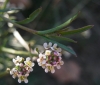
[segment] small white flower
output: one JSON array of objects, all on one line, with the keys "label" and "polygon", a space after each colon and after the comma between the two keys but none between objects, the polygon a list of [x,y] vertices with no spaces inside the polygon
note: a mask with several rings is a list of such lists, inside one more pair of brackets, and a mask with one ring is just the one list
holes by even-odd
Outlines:
[{"label": "small white flower", "polygon": [[23,59],[22,57],[18,56],[16,57],[18,58],[13,59],[14,64],[20,63]]},{"label": "small white flower", "polygon": [[51,54],[51,50],[46,50],[45,53],[46,56],[49,56]]},{"label": "small white flower", "polygon": [[49,49],[52,45],[52,43],[50,41],[49,44],[45,43],[43,45],[45,49]]},{"label": "small white flower", "polygon": [[26,63],[24,64],[30,67],[30,68],[34,66],[35,64],[31,62],[29,57],[25,59],[27,60],[23,62]]},{"label": "small white flower", "polygon": [[17,56],[17,58],[13,59],[13,61],[15,65],[14,69],[13,67],[11,71],[10,69],[10,73],[14,79],[15,78],[18,77],[18,81],[20,84],[23,80],[25,83],[28,83],[27,77],[29,76],[29,73],[33,71],[33,68],[31,68],[35,65],[34,64],[31,60],[30,57],[27,57],[25,62],[24,59],[21,57]]},{"label": "small white flower", "polygon": [[61,57],[62,55],[62,51],[61,53],[62,49],[60,48],[58,48],[56,42],[52,47],[52,43],[50,41],[49,44],[45,43],[43,45],[45,49],[46,50],[42,53],[39,53],[39,58],[37,59],[38,65],[42,67],[44,70],[45,68],[45,72],[48,73],[48,72],[55,73],[55,67],[58,69],[62,68],[61,67],[62,64],[63,66],[64,62],[63,62]]}]

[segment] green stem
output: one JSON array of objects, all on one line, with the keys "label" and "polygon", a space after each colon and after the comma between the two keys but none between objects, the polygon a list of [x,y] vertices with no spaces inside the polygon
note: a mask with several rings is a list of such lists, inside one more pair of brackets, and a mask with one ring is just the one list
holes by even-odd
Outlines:
[{"label": "green stem", "polygon": [[6,0],[3,6],[3,9],[5,9],[9,0]]},{"label": "green stem", "polygon": [[8,75],[9,73],[5,71],[4,72],[0,72],[0,78]]},{"label": "green stem", "polygon": [[37,32],[38,31],[34,30],[31,29],[18,24],[13,21],[9,19],[4,17],[5,16],[0,15],[0,17],[6,21],[7,22],[9,22],[13,24],[17,27],[24,30],[29,32],[33,34],[37,34]]},{"label": "green stem", "polygon": [[19,51],[9,48],[2,47],[1,50],[3,52],[9,53],[13,54],[20,55],[30,56],[31,55],[36,57],[37,55],[38,54],[33,54],[29,52],[23,51]]}]

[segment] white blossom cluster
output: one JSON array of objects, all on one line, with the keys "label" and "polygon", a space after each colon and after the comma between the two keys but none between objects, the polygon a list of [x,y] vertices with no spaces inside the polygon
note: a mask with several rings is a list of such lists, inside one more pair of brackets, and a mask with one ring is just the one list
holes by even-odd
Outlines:
[{"label": "white blossom cluster", "polygon": [[49,72],[54,73],[55,71],[55,66],[58,70],[59,69],[61,68],[61,64],[62,66],[64,63],[62,60],[61,55],[62,57],[62,52],[61,54],[62,49],[61,48],[57,48],[57,44],[52,45],[52,44],[50,41],[49,44],[45,43],[43,45],[45,49],[46,50],[42,53],[39,53],[39,58],[37,59],[38,65],[42,67],[44,70],[45,68],[45,72],[48,73]]},{"label": "white blossom cluster", "polygon": [[[39,66],[41,66],[44,70],[45,68],[45,72],[48,73],[49,72],[54,73],[55,71],[55,66],[58,70],[59,69],[62,67],[60,66],[64,64],[64,62],[63,62],[61,57],[62,55],[62,49],[57,47],[57,44],[52,45],[52,44],[50,41],[49,44],[45,43],[43,45],[45,49],[42,53],[38,52],[38,57],[37,61]],[[19,56],[17,56],[17,57],[13,59],[13,63],[15,64],[15,67],[10,70],[10,73],[14,79],[17,77],[18,77],[18,81],[20,84],[23,80],[25,83],[28,83],[28,79],[26,78],[30,75],[28,74],[33,71],[33,68],[32,68],[35,64],[31,61],[30,57],[27,57],[25,61],[24,58]]]},{"label": "white blossom cluster", "polygon": [[14,79],[15,78],[18,77],[18,81],[20,84],[23,80],[25,83],[28,83],[28,79],[26,78],[30,75],[28,74],[33,71],[33,68],[31,68],[35,65],[33,64],[35,63],[31,62],[30,57],[27,57],[25,61],[23,60],[25,59],[19,56],[18,56],[14,59],[13,60],[13,61],[15,65],[14,69],[13,67],[11,71],[10,69],[10,73]]}]

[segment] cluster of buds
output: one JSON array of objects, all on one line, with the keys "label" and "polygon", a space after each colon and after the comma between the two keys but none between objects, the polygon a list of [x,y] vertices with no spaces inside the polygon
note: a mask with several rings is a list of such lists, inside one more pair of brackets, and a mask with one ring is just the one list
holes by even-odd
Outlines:
[{"label": "cluster of buds", "polygon": [[30,75],[28,74],[33,71],[33,68],[31,68],[35,65],[33,64],[35,63],[31,62],[30,57],[27,57],[25,61],[23,60],[25,59],[19,56],[18,56],[14,59],[13,60],[13,61],[15,65],[14,69],[13,67],[11,71],[10,69],[10,73],[14,79],[15,78],[18,77],[18,81],[20,84],[23,80],[25,83],[28,83],[28,79],[26,78]]},{"label": "cluster of buds", "polygon": [[54,73],[55,71],[55,66],[58,70],[59,69],[62,67],[60,66],[64,64],[64,62],[62,60],[61,55],[62,57],[62,52],[61,54],[62,49],[61,48],[57,48],[57,44],[52,45],[52,44],[50,41],[49,44],[45,43],[44,43],[43,47],[44,45],[45,51],[43,53],[39,53],[39,58],[37,59],[38,65],[42,67],[44,70],[45,68],[45,72],[48,73],[49,72]]}]

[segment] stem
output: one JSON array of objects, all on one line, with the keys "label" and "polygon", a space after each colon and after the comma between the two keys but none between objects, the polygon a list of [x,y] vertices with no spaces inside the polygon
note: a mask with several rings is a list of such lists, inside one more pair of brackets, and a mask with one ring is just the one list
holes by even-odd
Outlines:
[{"label": "stem", "polygon": [[31,29],[18,24],[15,22],[9,19],[4,17],[5,16],[0,15],[0,17],[6,21],[7,22],[9,22],[13,24],[17,27],[24,30],[29,32],[33,34],[37,34],[37,32],[38,31],[34,30]]},{"label": "stem", "polygon": [[6,76],[7,76],[8,72],[4,71],[5,72],[0,72],[0,78]]},{"label": "stem", "polygon": [[9,0],[6,0],[3,6],[3,9],[5,9]]},{"label": "stem", "polygon": [[9,48],[2,47],[0,50],[4,52],[13,54],[20,55],[30,56],[31,55],[36,57],[38,55],[36,54],[32,54],[29,52],[23,51],[19,51]]}]

